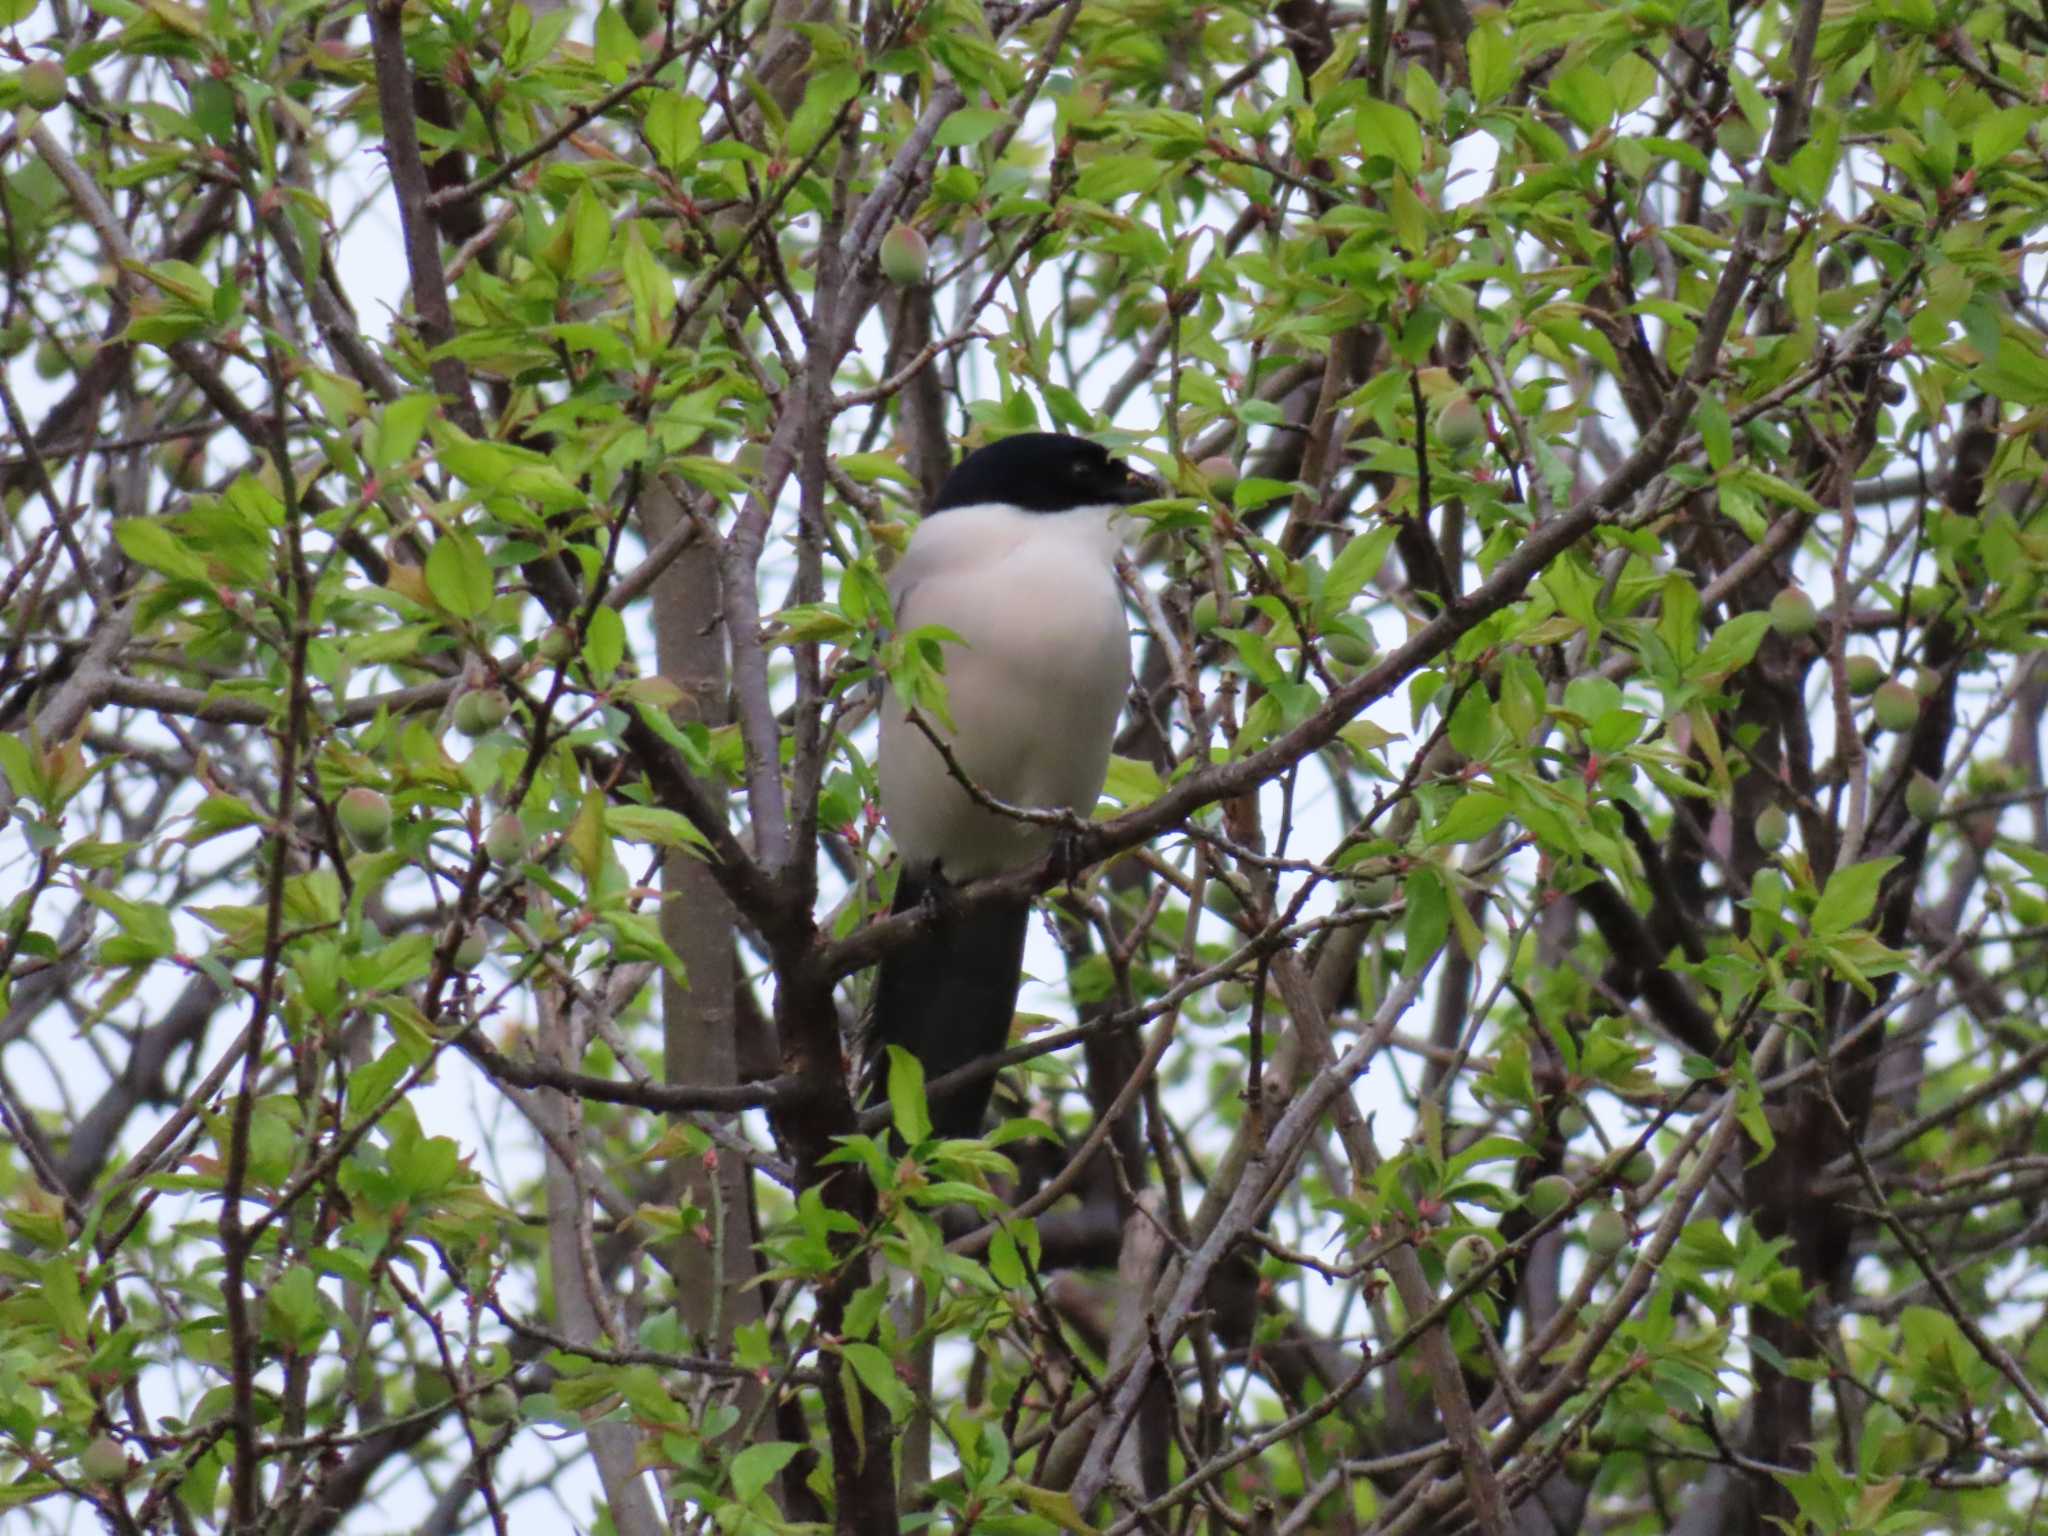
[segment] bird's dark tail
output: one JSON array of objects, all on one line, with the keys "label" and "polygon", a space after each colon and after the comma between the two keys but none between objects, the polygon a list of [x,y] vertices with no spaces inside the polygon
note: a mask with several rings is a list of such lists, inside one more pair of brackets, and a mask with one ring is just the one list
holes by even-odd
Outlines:
[{"label": "bird's dark tail", "polygon": [[[886,1045],[902,1046],[921,1062],[928,1085],[949,1072],[1005,1048],[1013,1019],[1030,916],[1029,899],[1006,900],[958,913],[946,910],[942,880],[903,871],[891,912],[911,911],[938,895],[939,918],[905,945],[887,953],[878,966],[871,1041],[873,1081],[886,1083]],[[934,1135],[951,1139],[979,1134],[994,1082],[989,1077],[930,1101]]]}]

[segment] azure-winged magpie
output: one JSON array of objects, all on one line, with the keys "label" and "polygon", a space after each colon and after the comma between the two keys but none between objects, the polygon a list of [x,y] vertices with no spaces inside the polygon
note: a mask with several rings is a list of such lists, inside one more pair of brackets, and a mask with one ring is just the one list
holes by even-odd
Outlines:
[{"label": "azure-winged magpie", "polygon": [[[1092,812],[1100,793],[1129,677],[1128,627],[1114,565],[1122,509],[1160,494],[1158,485],[1088,439],[1031,432],[1001,439],[970,454],[952,471],[889,580],[899,627],[943,626],[961,637],[944,651],[949,728],[927,718],[964,772],[986,795],[1011,806]],[[1051,846],[1054,830],[977,805],[893,693],[884,702],[878,771],[881,805],[902,862],[893,911],[932,905],[936,920],[882,960],[876,984],[873,1047],[902,1046],[921,1062],[928,1082],[1006,1046],[1013,1015],[1030,915],[1029,899],[1019,896],[964,912],[947,910],[943,888],[1031,863]],[[992,1088],[986,1079],[931,1102],[934,1134],[961,1138],[979,1131]]]}]

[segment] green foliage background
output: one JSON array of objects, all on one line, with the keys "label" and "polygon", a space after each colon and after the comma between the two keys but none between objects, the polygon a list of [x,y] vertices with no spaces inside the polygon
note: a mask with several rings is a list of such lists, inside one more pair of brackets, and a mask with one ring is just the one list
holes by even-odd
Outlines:
[{"label": "green foliage background", "polygon": [[[566,1467],[593,1527],[994,1531],[2007,1530],[2032,1521],[2048,1440],[2041,1085],[2048,832],[2040,758],[2048,368],[2041,307],[2048,26],[2037,2],[1585,0],[630,5],[0,0],[5,529],[0,529],[0,986],[0,1506],[25,1529],[516,1528]],[[1103,812],[1070,839],[1086,864],[1001,877],[1043,894],[1058,1022],[1019,1041],[988,1142],[932,1142],[913,1063],[864,1109],[854,1068],[864,969],[904,933],[864,752],[876,679],[943,707],[944,637],[891,630],[885,569],[959,445],[1029,426],[1098,434],[1166,479],[1133,555],[1137,682]],[[505,1103],[486,1137],[440,1120],[458,1082]]]}]

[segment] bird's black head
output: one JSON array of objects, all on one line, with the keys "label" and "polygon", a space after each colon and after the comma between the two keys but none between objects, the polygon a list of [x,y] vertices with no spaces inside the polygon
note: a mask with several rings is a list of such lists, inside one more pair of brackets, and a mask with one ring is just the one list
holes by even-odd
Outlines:
[{"label": "bird's black head", "polygon": [[932,508],[933,513],[984,503],[1007,503],[1029,512],[1056,513],[1087,506],[1136,504],[1160,495],[1159,485],[1087,438],[1053,433],[1025,433],[998,440],[971,453],[948,475]]}]

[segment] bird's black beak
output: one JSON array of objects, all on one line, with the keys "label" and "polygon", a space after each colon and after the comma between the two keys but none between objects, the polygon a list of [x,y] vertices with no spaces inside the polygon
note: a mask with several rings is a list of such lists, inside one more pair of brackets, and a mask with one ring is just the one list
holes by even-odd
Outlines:
[{"label": "bird's black beak", "polygon": [[1114,498],[1119,505],[1129,506],[1160,498],[1166,494],[1165,487],[1159,479],[1136,470],[1123,461],[1115,461],[1113,468],[1123,476]]}]

